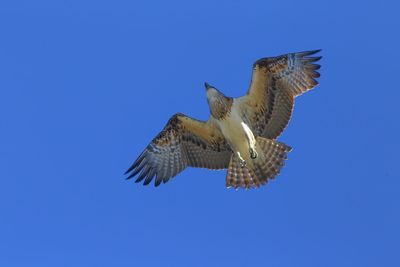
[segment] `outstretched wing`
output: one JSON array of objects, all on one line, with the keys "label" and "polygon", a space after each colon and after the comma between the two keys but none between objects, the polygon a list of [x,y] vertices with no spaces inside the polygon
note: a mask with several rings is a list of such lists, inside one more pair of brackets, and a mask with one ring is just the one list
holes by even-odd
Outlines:
[{"label": "outstretched wing", "polygon": [[321,50],[285,54],[277,57],[265,58],[260,59],[254,63],[253,68],[252,81],[249,89],[247,95],[240,98],[241,107],[250,126],[255,134],[270,139],[276,139],[283,131],[286,127],[291,117],[294,105],[294,98],[311,89],[319,83],[315,79],[321,75],[317,72],[321,65],[312,64],[322,58],[311,56]]},{"label": "outstretched wing", "polygon": [[141,182],[144,178],[144,185],[148,185],[155,176],[155,186],[157,186],[162,182],[166,182],[188,167],[197,167],[213,169],[223,169],[228,167],[230,159],[232,153],[223,136],[219,130],[215,128],[212,120],[205,122],[193,119],[181,114],[175,114],[168,122],[164,128],[152,141],[141,154],[125,174],[129,174],[128,179],[140,174],[135,182]]}]

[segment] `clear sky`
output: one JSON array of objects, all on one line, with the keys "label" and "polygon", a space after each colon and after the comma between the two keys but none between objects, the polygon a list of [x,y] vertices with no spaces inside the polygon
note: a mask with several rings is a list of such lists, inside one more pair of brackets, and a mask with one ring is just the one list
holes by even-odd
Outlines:
[{"label": "clear sky", "polygon": [[[394,1],[182,1],[35,1],[1,0],[0,5],[0,266],[232,266],[325,266],[399,266],[400,229],[399,112],[399,4]],[[322,49],[320,86],[297,99],[292,121],[280,140],[294,148],[280,176],[259,190],[229,190],[225,188],[225,172],[199,169],[188,169],[168,183],[157,188],[147,187],[124,180],[123,173],[175,112],[206,120],[209,114],[203,83],[207,81],[228,95],[237,97],[245,93],[249,84],[252,64],[257,58],[310,49]]]}]

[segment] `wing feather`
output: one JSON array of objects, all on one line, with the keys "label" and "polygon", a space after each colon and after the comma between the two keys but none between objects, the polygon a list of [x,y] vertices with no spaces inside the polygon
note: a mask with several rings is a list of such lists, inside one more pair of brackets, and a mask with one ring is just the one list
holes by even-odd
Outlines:
[{"label": "wing feather", "polygon": [[241,98],[242,108],[249,123],[256,134],[263,137],[271,139],[276,139],[283,131],[286,127],[291,117],[294,105],[294,98],[315,87],[318,83],[315,79],[321,76],[317,71],[321,66],[313,63],[321,59],[321,56],[316,57],[312,56],[321,50],[314,50],[304,52],[292,53],[270,58],[263,58],[256,61],[253,66],[252,82],[246,95]]},{"label": "wing feather", "polygon": [[215,127],[212,119],[206,122],[201,121],[190,118],[182,114],[175,114],[168,122],[164,129],[159,133],[139,156],[125,174],[129,174],[128,179],[138,175],[136,182],[140,182],[144,180],[143,184],[147,185],[156,177],[155,182],[155,186],[165,183],[182,171],[187,167],[197,167],[213,169],[224,169],[228,167],[232,152],[220,131]]}]

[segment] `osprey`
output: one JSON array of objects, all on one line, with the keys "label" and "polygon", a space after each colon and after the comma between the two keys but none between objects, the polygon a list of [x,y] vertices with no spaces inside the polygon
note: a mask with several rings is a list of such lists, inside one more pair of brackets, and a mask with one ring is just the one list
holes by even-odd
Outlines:
[{"label": "osprey", "polygon": [[148,185],[155,176],[155,186],[165,183],[182,171],[187,167],[195,167],[213,169],[228,169],[226,179],[226,186],[236,188],[240,187],[247,188],[259,187],[275,177],[280,171],[291,148],[276,140],[287,126],[293,111],[295,97],[315,87],[319,83],[314,79],[321,75],[317,72],[321,65],[313,64],[322,57],[311,56],[321,50],[315,50],[305,52],[291,53],[275,57],[262,58],[253,63],[252,81],[246,95],[236,98],[226,96],[213,86],[205,83],[206,93],[211,115],[207,121],[200,121],[179,113],[175,114],[168,122],[164,128],[144,150],[125,174],[129,174],[128,179],[138,175],[136,182],[144,180],[143,184]]}]

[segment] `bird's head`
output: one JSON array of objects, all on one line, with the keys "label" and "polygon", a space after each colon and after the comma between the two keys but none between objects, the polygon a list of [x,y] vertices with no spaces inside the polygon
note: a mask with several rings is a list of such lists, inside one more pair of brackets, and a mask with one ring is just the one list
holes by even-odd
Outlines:
[{"label": "bird's head", "polygon": [[217,89],[206,82],[205,85],[207,96],[207,98],[210,109],[211,114],[216,118],[217,118],[221,117],[221,113],[226,113],[226,110],[231,106],[233,99],[229,97],[227,97]]},{"label": "bird's head", "polygon": [[220,98],[218,97],[224,96],[220,91],[213,86],[205,82],[205,85],[207,96],[208,101],[213,100],[217,100],[214,98]]}]

